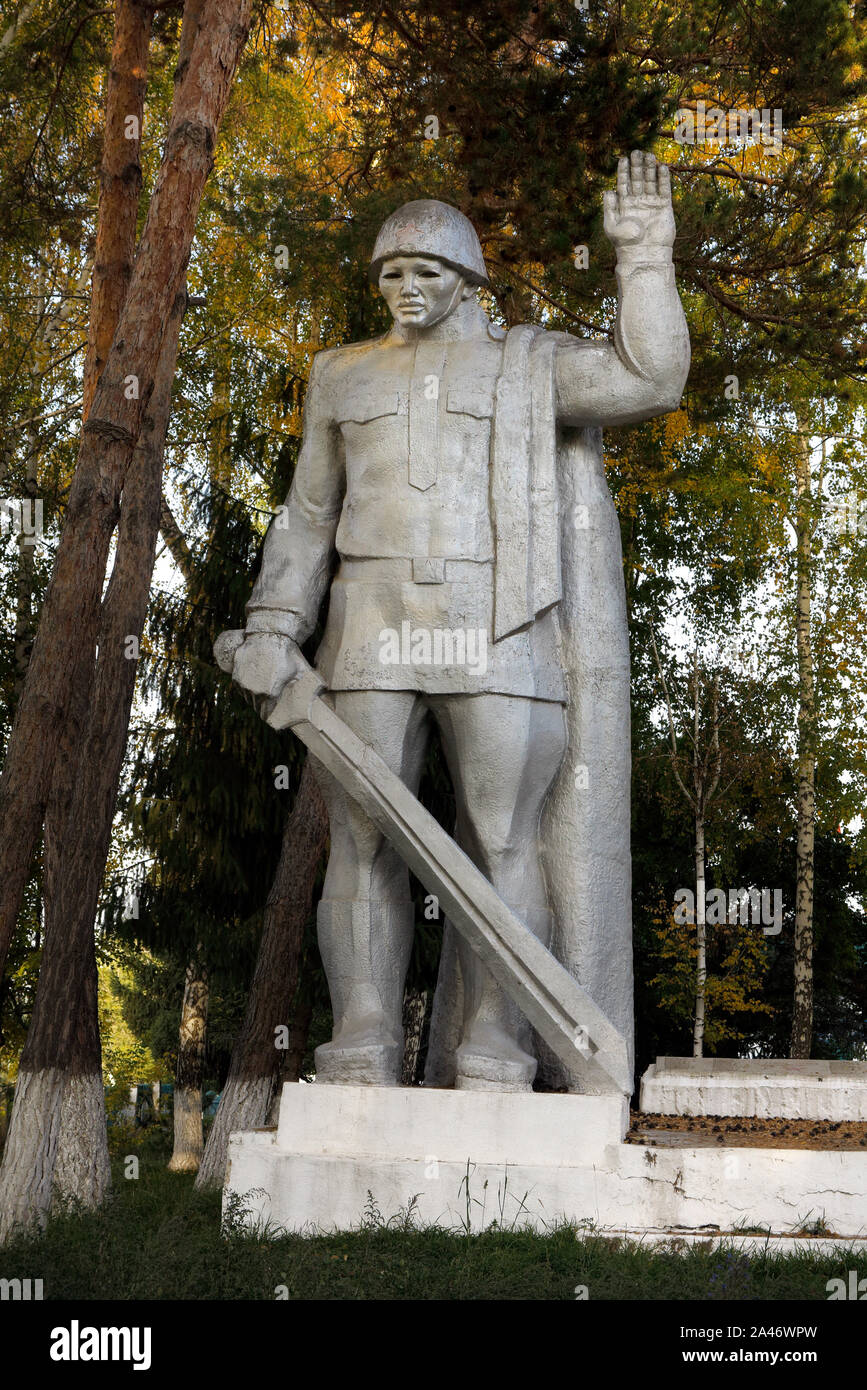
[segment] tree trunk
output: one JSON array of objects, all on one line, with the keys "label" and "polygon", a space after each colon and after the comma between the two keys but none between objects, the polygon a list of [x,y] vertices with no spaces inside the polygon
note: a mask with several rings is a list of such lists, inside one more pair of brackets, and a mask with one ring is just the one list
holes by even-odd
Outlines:
[{"label": "tree trunk", "polygon": [[[281,1082],[298,1082],[300,1078],[304,1059],[307,1050],[309,1034],[313,1015],[313,999],[309,993],[303,992],[297,1000],[289,1028],[289,1043],[280,1077]],[[276,1110],[279,1115],[279,1086],[278,1089]]]},{"label": "tree trunk", "polygon": [[[152,12],[138,0],[118,0],[106,95],[106,106],[87,348],[84,365],[82,422],[86,423],[129,286],[135,255],[136,228],[142,180],[140,156]],[[63,844],[94,673],[92,666],[82,661],[61,733],[45,813],[45,894],[47,911],[57,894]]]},{"label": "tree trunk", "polygon": [[325,847],[328,830],[327,812],[307,757],[293,807],[285,827],[278,867],[265,909],[262,935],[243,1026],[233,1049],[229,1073],[211,1131],[196,1186],[221,1185],[224,1178],[229,1136],[234,1131],[260,1127],[266,1123],[280,1076],[283,1053],[276,1045],[275,1029],[286,1022],[297,987],[298,968],[305,925],[310,914],[318,864]]},{"label": "tree trunk", "polygon": [[192,571],[192,558],[189,545],[164,497],[161,504],[160,525],[160,530],[166,546],[175,562],[185,579],[189,581]]},{"label": "tree trunk", "polygon": [[56,918],[46,928],[43,956],[32,1020],[21,1058],[9,1133],[0,1172],[0,1244],[16,1229],[45,1219],[55,1196],[72,1195],[87,1206],[99,1203],[110,1183],[97,1011],[97,971],[92,928],[83,938],[65,933],[63,921]]},{"label": "tree trunk", "polygon": [[[12,689],[11,712],[16,707],[22,691],[33,643],[35,618],[34,605],[35,557],[36,537],[27,535],[23,521],[17,539],[18,560],[16,582],[14,650],[14,677]],[[45,311],[45,269],[40,269],[37,280],[35,317],[38,327],[31,370],[35,391],[29,402],[29,414],[39,417],[42,398],[41,382],[45,367],[43,347],[50,317]],[[37,421],[32,418],[23,429],[26,453],[24,495],[33,507],[38,491],[37,462],[39,450]],[[4,481],[12,449],[4,440]]]},{"label": "tree trunk", "polygon": [[35,3],[27,3],[22,6],[17,16],[10,24],[0,40],[0,51],[4,50],[9,47],[16,37],[19,29],[26,23],[37,7]]},{"label": "tree trunk", "polygon": [[103,579],[121,494],[146,406],[150,400],[169,314],[181,288],[202,192],[213,161],[213,149],[249,25],[250,0],[205,0],[199,30],[183,77],[177,89],[165,149],[127,295],[82,438],[63,531],[9,745],[0,791],[0,970],[4,962],[39,831],[49,782],[81,665],[93,663],[97,640]]},{"label": "tree trunk", "polygon": [[90,321],[83,381],[83,420],[87,420],[96,387],[104,369],[120,313],[128,290],[133,267],[138,210],[142,181],[140,158],[152,10],[139,0],[117,0],[114,35],[106,97],[106,112],[90,308]]},{"label": "tree trunk", "polygon": [[[47,1212],[53,1193],[67,1192],[92,1205],[102,1200],[110,1182],[97,1015],[93,924],[106,857],[135,681],[137,647],[145,617],[160,515],[163,451],[185,294],[181,286],[160,329],[159,352],[140,424],[141,435],[124,476],[118,457],[114,461],[123,496],[116,560],[102,611],[99,651],[86,739],[77,758],[75,743],[62,743],[61,782],[71,797],[67,818],[61,806],[56,825],[71,832],[52,841],[53,891],[34,1016],[20,1065],[26,1083],[16,1104],[0,1182],[7,1230]],[[69,653],[67,700],[82,721],[86,718],[93,647]],[[71,524],[80,521],[80,534],[88,534],[87,494],[80,494],[78,515],[72,505],[88,446],[85,432],[65,530],[45,610],[61,571],[61,555]],[[187,160],[182,148],[188,132],[177,139],[179,167],[192,166],[176,184],[186,194],[185,212],[200,159]],[[200,45],[194,46],[188,69],[194,88],[205,79]],[[169,144],[185,102],[183,83],[176,98]],[[105,512],[96,528],[100,540],[110,539]],[[77,1046],[72,1048],[55,1024],[60,1016]],[[105,395],[103,378],[94,397],[95,412]],[[120,336],[130,307],[128,298],[117,332]],[[60,628],[59,641],[68,640],[68,629]],[[43,639],[44,615],[36,645]],[[96,435],[102,448],[105,433]]]},{"label": "tree trunk", "polygon": [[[17,703],[24,685],[34,638],[34,623],[35,551],[37,540],[36,535],[28,536],[22,524],[17,540],[18,554],[18,570],[16,582],[15,631],[14,642],[14,698]],[[27,456],[24,495],[33,510],[38,493],[37,460],[38,455],[37,430],[34,424],[27,427]]]},{"label": "tree trunk", "polygon": [[147,607],[160,513],[163,451],[184,299],[178,298],[169,323],[151,405],[125,486],[115,562],[104,603],[97,668],[86,736],[74,773],[67,832],[60,842],[64,854],[55,864],[54,893],[46,902],[45,940],[33,1016],[22,1056],[9,1140],[0,1175],[0,1234],[47,1214],[54,1194],[66,1194],[92,1206],[102,1201],[110,1184],[97,1005],[97,976],[93,928],[106,859],[136,677],[136,664],[128,643],[140,638]]},{"label": "tree trunk", "polygon": [[[28,411],[31,417],[23,423],[26,453],[25,466],[24,497],[34,509],[39,495],[38,463],[41,443],[38,423],[42,402],[42,383],[50,365],[54,340],[65,322],[73,313],[79,296],[85,288],[91,272],[92,260],[85,259],[77,280],[69,286],[62,302],[52,310],[47,307],[45,295],[45,271],[40,269],[37,280],[35,317],[37,326],[30,370],[34,393],[28,397]],[[16,612],[14,646],[14,681],[11,706],[14,711],[23,689],[35,634],[36,613],[34,603],[35,561],[36,536],[28,536],[22,526],[17,542],[19,557],[16,591]],[[0,484],[1,490],[8,469],[9,449],[4,445]]]},{"label": "tree trunk", "polygon": [[402,1064],[401,1085],[410,1086],[415,1084],[428,999],[427,991],[412,990],[406,992],[403,1005],[404,1049]]},{"label": "tree trunk", "polygon": [[306,991],[302,991],[297,995],[289,1027],[289,1046],[283,1054],[283,1059],[264,1124],[269,1127],[275,1127],[279,1124],[280,1109],[283,1087],[286,1083],[297,1083],[300,1079],[303,1062],[307,1047],[313,1012],[312,996]]},{"label": "tree trunk", "polygon": [[[53,1199],[71,1194],[87,1208],[100,1204],[110,1183],[107,1151],[94,1155],[91,1136],[98,1128],[105,1132],[106,1121],[101,1067],[91,1069],[73,1074],[68,1068],[19,1071],[0,1181],[0,1246],[15,1232],[45,1220]],[[49,1126],[45,1131],[34,1132],[32,1120],[38,1116],[49,1116]],[[96,991],[94,961],[92,989]]]},{"label": "tree trunk", "polygon": [[816,716],[811,621],[812,560],[811,529],[813,524],[810,447],[807,421],[798,415],[796,530],[797,615],[796,622],[799,697],[798,732],[797,857],[794,950],[794,997],[790,1053],[793,1059],[808,1059],[811,1054],[813,1025],[813,931],[816,739]]},{"label": "tree trunk", "polygon": [[[87,349],[84,364],[82,422],[86,422],[128,288],[134,262],[137,218],[142,180],[140,153],[152,13],[138,0],[118,0],[108,79]],[[57,914],[63,885],[65,842],[87,723],[95,670],[94,663],[82,660],[78,665],[58,743],[45,809],[44,832],[44,897],[46,922]],[[79,828],[73,823],[71,833],[77,837]],[[136,123],[134,129],[126,123],[130,119]]]},{"label": "tree trunk", "polygon": [[707,969],[705,847],[704,819],[701,813],[697,812],[695,822],[696,921],[696,943],[697,947],[695,1009],[693,1045],[693,1056],[699,1058],[703,1056],[703,1048],[705,1025],[705,1002]]},{"label": "tree trunk", "polygon": [[194,1172],[200,1167],[203,1149],[202,1094],[206,1037],[208,1001],[207,971],[199,960],[193,960],[187,967],[179,1033],[179,1051],[174,1090],[174,1149],[167,1168],[175,1172]]},{"label": "tree trunk", "polygon": [[[92,935],[95,902],[81,933],[67,921],[60,891],[63,832],[69,813],[92,673],[82,661],[60,737],[45,825],[45,942],[36,1005],[22,1058],[10,1137],[0,1177],[4,1233],[21,1224],[44,1219],[55,1195],[72,1196],[89,1206],[100,1203],[110,1183],[97,1010],[97,977]],[[132,267],[141,176],[140,138],[151,16],[136,0],[118,0],[106,105],[105,129],[89,337],[84,380],[84,419],[99,375],[95,342],[109,346]],[[57,1046],[56,1020],[62,1017],[76,1044],[73,1051]],[[130,113],[138,118],[138,139],[125,139],[125,118]]]}]

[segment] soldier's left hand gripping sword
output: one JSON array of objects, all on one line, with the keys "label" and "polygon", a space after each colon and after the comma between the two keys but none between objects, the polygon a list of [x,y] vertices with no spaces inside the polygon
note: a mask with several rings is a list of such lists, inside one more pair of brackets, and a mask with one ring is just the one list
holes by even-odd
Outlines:
[{"label": "soldier's left hand gripping sword", "polygon": [[[305,663],[305,670],[285,686],[279,696],[263,704],[262,715],[275,731],[290,728],[385,835],[429,893],[434,894],[457,930],[573,1075],[577,1075],[594,1092],[632,1094],[633,1082],[625,1039],[585,991],[527,927],[512,913],[486,878],[373,749],[359,738],[320,697],[327,687],[315,669]],[[213,646],[219,668],[231,674],[235,653],[246,635],[241,630],[222,633]]]}]

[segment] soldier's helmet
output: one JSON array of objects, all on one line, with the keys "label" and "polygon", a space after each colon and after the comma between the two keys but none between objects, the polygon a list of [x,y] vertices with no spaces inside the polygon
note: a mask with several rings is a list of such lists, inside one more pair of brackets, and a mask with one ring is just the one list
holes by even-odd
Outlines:
[{"label": "soldier's helmet", "polygon": [[478,236],[470,220],[455,207],[434,199],[420,199],[406,203],[389,216],[379,231],[374,248],[369,271],[371,282],[377,283],[383,262],[395,256],[410,255],[434,257],[460,271],[470,283],[483,286],[490,285]]}]

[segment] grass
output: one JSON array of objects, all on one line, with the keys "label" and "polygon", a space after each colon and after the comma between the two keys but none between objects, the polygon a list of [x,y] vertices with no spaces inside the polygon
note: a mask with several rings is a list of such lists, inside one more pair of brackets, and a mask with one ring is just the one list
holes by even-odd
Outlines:
[{"label": "grass", "polygon": [[371,1202],[360,1230],[324,1236],[285,1236],[272,1240],[242,1230],[238,1212],[221,1236],[220,1193],[196,1193],[190,1176],[168,1173],[166,1137],[154,1132],[138,1149],[139,1179],[124,1179],[122,1157],[114,1162],[114,1193],[107,1207],[97,1212],[62,1211],[53,1216],[44,1232],[17,1238],[0,1253],[0,1278],[43,1278],[45,1300],[275,1300],[278,1288],[290,1299],[343,1300],[575,1300],[577,1286],[588,1286],[590,1300],[827,1300],[826,1282],[853,1269],[867,1276],[867,1258],[846,1253],[837,1258],[810,1254],[745,1256],[732,1249],[692,1249],[682,1254],[628,1244],[564,1226],[546,1235],[494,1229],[480,1235],[413,1227],[411,1213],[386,1221]]}]

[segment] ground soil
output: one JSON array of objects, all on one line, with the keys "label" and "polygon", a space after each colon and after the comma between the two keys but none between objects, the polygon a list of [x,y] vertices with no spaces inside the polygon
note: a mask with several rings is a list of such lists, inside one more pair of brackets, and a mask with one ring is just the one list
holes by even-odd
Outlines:
[{"label": "ground soil", "polygon": [[826,1150],[867,1150],[867,1121],[840,1121],[714,1116],[693,1117],[633,1112],[626,1142],[662,1147],[709,1147],[713,1146],[787,1148]]}]

